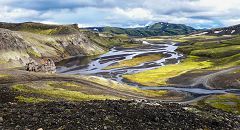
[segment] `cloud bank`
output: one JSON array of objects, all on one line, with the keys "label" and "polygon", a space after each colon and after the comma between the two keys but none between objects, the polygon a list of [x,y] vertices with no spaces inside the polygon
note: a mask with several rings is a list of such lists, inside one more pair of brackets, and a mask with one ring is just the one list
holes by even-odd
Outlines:
[{"label": "cloud bank", "polygon": [[198,28],[210,28],[240,24],[240,1],[238,0],[164,0],[0,0],[0,21],[7,22],[22,22],[31,21],[55,24],[64,24],[77,23],[81,26],[107,26],[130,27],[144,26],[156,22],[167,22],[184,24]]}]

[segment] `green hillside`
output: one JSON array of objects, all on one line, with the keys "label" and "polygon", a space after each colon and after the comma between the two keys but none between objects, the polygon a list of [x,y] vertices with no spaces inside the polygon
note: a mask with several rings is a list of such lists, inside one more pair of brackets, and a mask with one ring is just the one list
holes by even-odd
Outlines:
[{"label": "green hillside", "polygon": [[78,28],[77,24],[67,25],[54,25],[38,23],[31,22],[19,23],[7,23],[1,22],[0,24],[0,28],[3,28],[8,29],[14,31],[22,31],[36,33],[41,34],[52,35],[69,34],[77,33],[78,32]]},{"label": "green hillside", "polygon": [[117,34],[126,34],[130,36],[139,37],[160,36],[158,35],[166,36],[179,35],[183,35],[191,33],[197,30],[193,28],[185,25],[183,24],[176,24],[160,22],[152,25],[140,28],[127,28],[109,27],[91,27],[86,29],[97,31],[100,32],[105,32]]}]

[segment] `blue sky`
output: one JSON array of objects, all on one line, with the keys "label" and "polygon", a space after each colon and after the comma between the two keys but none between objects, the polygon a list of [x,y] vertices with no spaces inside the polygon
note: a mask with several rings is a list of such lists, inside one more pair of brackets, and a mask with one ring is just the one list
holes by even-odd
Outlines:
[{"label": "blue sky", "polygon": [[5,22],[25,22],[29,21],[56,24],[66,24],[77,23],[80,27],[95,26],[106,26],[129,27],[137,27],[144,26],[158,22],[166,22],[184,24],[198,28],[212,28],[240,24],[240,0],[169,0],[0,0],[0,21]]}]

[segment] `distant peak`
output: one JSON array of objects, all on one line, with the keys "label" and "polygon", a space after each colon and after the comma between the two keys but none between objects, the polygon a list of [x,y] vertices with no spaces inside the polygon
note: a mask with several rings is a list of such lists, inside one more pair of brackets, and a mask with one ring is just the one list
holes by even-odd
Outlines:
[{"label": "distant peak", "polygon": [[166,22],[156,22],[158,23],[154,23],[157,24],[169,24]]}]

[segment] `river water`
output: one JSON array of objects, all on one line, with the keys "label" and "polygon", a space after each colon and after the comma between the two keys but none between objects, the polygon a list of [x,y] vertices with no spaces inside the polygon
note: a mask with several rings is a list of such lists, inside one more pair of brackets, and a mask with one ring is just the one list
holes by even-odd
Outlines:
[{"label": "river water", "polygon": [[[215,94],[226,93],[233,93],[240,94],[240,91],[235,89],[216,90],[212,90],[201,88],[193,88],[185,87],[187,88],[180,87],[182,88],[172,87],[160,87],[152,86],[154,87],[139,86],[138,84],[127,82],[122,78],[122,75],[135,73],[160,67],[169,64],[176,64],[180,63],[180,62],[183,57],[183,55],[175,51],[179,47],[173,42],[158,44],[152,44],[144,41],[143,46],[130,48],[126,48],[114,47],[108,52],[104,54],[97,57],[75,57],[70,59],[64,60],[59,63],[58,62],[57,73],[73,74],[90,75],[94,75],[111,79],[122,83],[126,83],[130,85],[136,86],[146,90],[172,90],[186,92],[203,95]],[[156,61],[148,62],[143,63],[137,66],[112,69],[108,70],[104,69],[108,66],[119,62],[119,61],[131,59],[137,56],[147,55],[149,54],[163,54],[164,58]]]}]

